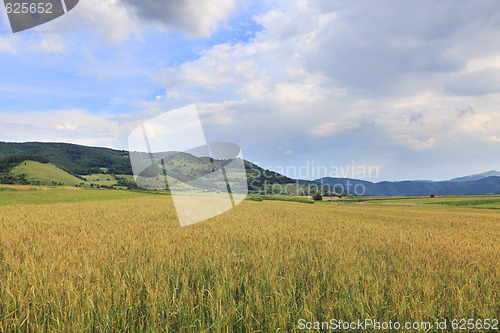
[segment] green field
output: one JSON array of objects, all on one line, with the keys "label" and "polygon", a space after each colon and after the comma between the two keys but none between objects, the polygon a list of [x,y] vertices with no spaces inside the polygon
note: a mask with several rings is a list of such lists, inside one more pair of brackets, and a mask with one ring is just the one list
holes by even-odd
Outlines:
[{"label": "green field", "polygon": [[84,175],[81,177],[86,179],[87,184],[95,184],[101,186],[105,185],[106,186],[112,186],[117,184],[117,181],[115,176],[114,175],[106,174],[92,174],[90,175]]},{"label": "green field", "polygon": [[94,190],[79,188],[71,188],[55,187],[51,188],[36,186],[16,186],[0,185],[0,206],[15,205],[23,205],[27,206],[45,204],[55,204],[100,201],[117,200],[141,197],[147,194],[129,191],[117,190]]},{"label": "green field", "polygon": [[[209,220],[184,228],[179,226],[170,196],[124,191],[8,186],[0,187],[0,332],[277,332],[297,332],[299,319],[322,322],[337,319],[352,321],[369,318],[381,321],[420,322],[459,318],[500,319],[500,212],[496,209],[475,209],[445,203],[472,202],[472,207],[496,204],[498,197],[476,197],[397,199],[356,201],[351,198],[309,204],[271,200],[245,201],[234,209]],[[426,332],[439,332],[433,327]],[[368,327],[367,332],[379,332]]]},{"label": "green field", "polygon": [[481,196],[445,196],[432,198],[428,197],[420,197],[380,198],[362,198],[350,197],[339,200],[333,200],[333,202],[340,204],[367,204],[390,205],[419,205],[442,206],[463,207],[472,208],[495,209],[500,209],[500,196],[496,195],[485,195]]}]

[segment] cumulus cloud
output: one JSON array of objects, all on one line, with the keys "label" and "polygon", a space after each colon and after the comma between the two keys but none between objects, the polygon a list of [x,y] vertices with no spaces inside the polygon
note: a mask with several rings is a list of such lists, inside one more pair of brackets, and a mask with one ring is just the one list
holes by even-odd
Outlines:
[{"label": "cumulus cloud", "polygon": [[79,127],[76,125],[72,125],[68,123],[66,125],[62,125],[60,124],[56,125],[56,129],[61,131],[65,130],[69,130],[73,131],[77,129]]},{"label": "cumulus cloud", "polygon": [[174,1],[168,0],[144,0],[140,1],[132,0],[122,0],[121,3],[125,4],[136,17],[148,24],[154,23],[165,28],[177,28],[197,36],[208,36],[217,26],[222,21],[226,20],[230,12],[236,10],[236,5],[234,0],[209,0],[187,1],[178,0]]},{"label": "cumulus cloud", "polygon": [[474,114],[474,111],[472,107],[470,106],[468,106],[464,108],[456,108],[456,110],[458,113],[458,117],[462,117],[469,113],[472,114]]},{"label": "cumulus cloud", "polygon": [[382,156],[387,160],[386,172],[403,160],[424,163],[438,152],[451,154],[459,149],[490,156],[490,151],[480,147],[486,142],[491,142],[500,123],[496,116],[500,90],[497,82],[500,31],[492,25],[499,13],[497,4],[487,0],[472,3],[440,2],[387,1],[381,2],[364,1],[343,3],[319,0],[299,0],[259,15],[254,18],[264,29],[248,42],[224,43],[203,51],[198,59],[156,74],[155,82],[167,89],[167,100],[194,102],[208,99],[211,111],[206,117],[226,115],[236,121],[219,123],[218,128],[234,134],[235,138],[260,133],[247,141],[272,155],[275,151],[263,145],[270,142],[294,151],[294,156],[312,156],[314,149],[297,148],[290,146],[313,142],[313,138],[321,138],[324,143],[315,145],[320,153],[335,152],[336,158],[362,156],[376,160]]},{"label": "cumulus cloud", "polygon": [[102,39],[109,43],[117,44],[121,43],[132,35],[140,35],[141,26],[141,22],[135,15],[132,10],[121,1],[117,0],[86,0],[80,2],[72,11],[61,17],[35,29],[39,31],[49,31],[64,35],[70,33],[83,29],[96,32]]},{"label": "cumulus cloud", "polygon": [[424,117],[423,113],[419,112],[417,112],[413,114],[409,117],[409,122],[412,123],[422,124]]},{"label": "cumulus cloud", "polygon": [[477,71],[460,73],[458,74],[446,83],[446,89],[450,92],[456,95],[481,95],[500,92],[500,69],[496,68],[485,68]]},{"label": "cumulus cloud", "polygon": [[327,122],[329,123],[322,124],[316,127],[311,130],[310,131],[311,134],[319,136],[330,136],[334,134],[337,132],[341,131],[344,127],[334,122]]},{"label": "cumulus cloud", "polygon": [[139,1],[133,0],[86,0],[79,2],[78,6],[70,12],[62,17],[47,24],[42,28],[61,33],[65,33],[84,28],[88,30],[97,32],[105,41],[117,44],[121,43],[132,35],[140,37],[142,30],[153,25],[160,29],[173,29],[182,31],[191,36],[209,36],[217,27],[220,23],[225,21],[236,8],[235,0],[208,0],[190,1],[146,0]]},{"label": "cumulus cloud", "polygon": [[414,150],[421,151],[419,150],[429,149],[435,146],[436,143],[436,139],[434,138],[421,139],[410,135],[399,135],[397,138],[399,142],[399,144],[407,147]]},{"label": "cumulus cloud", "polygon": [[[498,11],[496,4],[490,1],[479,1],[473,4],[467,3],[458,4],[453,1],[444,1],[437,5],[431,1],[385,1],[376,3],[371,1],[358,1],[354,3],[338,5],[332,4],[330,10],[337,12],[336,19],[318,31],[312,38],[312,44],[321,45],[321,48],[309,49],[305,55],[316,60],[306,63],[309,69],[325,73],[334,78],[342,85],[371,92],[377,92],[391,87],[415,73],[449,73],[463,69],[469,59],[492,51],[492,47],[480,45],[495,36],[490,29],[485,32],[484,23],[494,21]],[[314,3],[326,6],[325,1],[317,1]],[[298,17],[306,19],[307,11]],[[471,43],[471,35],[478,36]]]},{"label": "cumulus cloud", "polygon": [[65,142],[91,145],[104,146],[120,144],[119,140],[123,132],[128,126],[120,124],[118,120],[107,115],[94,115],[85,110],[58,110],[54,111],[36,111],[25,113],[14,114],[5,112],[0,114],[0,131],[3,137],[8,137],[10,141],[30,141],[53,142]]}]

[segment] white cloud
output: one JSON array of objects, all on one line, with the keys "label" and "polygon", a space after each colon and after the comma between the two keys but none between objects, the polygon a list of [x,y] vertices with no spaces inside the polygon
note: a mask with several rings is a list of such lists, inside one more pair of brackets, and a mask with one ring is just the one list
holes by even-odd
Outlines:
[{"label": "white cloud", "polygon": [[122,1],[114,0],[86,0],[80,2],[74,9],[65,15],[36,29],[45,30],[53,31],[64,34],[82,29],[96,32],[107,42],[117,44],[122,42],[131,35],[140,35],[141,22],[127,6]]},{"label": "white cloud", "polygon": [[420,139],[410,135],[399,135],[397,138],[397,144],[408,147],[409,148],[413,150],[420,151],[420,150],[429,149],[434,147],[436,143],[436,138]]},{"label": "white cloud", "polygon": [[209,36],[219,23],[227,19],[230,12],[236,10],[236,5],[234,0],[204,0],[190,1],[148,0],[137,1],[135,0],[122,0],[121,3],[126,4],[131,12],[144,23],[148,24],[152,23],[165,28],[177,28],[197,36]]},{"label": "white cloud", "polygon": [[142,30],[148,27],[153,26],[163,30],[168,29],[177,29],[193,36],[209,36],[220,23],[228,19],[230,13],[236,10],[235,0],[207,0],[189,1],[145,0],[140,1],[132,0],[86,0],[79,2],[77,7],[62,17],[47,24],[43,28],[61,33],[65,33],[83,28],[88,30],[97,32],[107,42],[117,44],[121,43],[132,35],[140,38]]},{"label": "white cloud", "polygon": [[17,43],[15,42],[19,39],[16,37],[0,37],[0,53],[17,53],[18,51]]},{"label": "white cloud", "polygon": [[79,127],[76,125],[72,125],[68,123],[66,125],[62,125],[60,124],[56,125],[56,129],[61,131],[66,130],[73,131],[77,129]]},{"label": "white cloud", "polygon": [[29,50],[34,51],[41,51],[45,53],[61,53],[65,51],[66,49],[66,45],[65,43],[60,37],[56,36],[49,36],[51,37],[43,38],[40,42],[31,44],[28,48]]},{"label": "white cloud", "polygon": [[482,133],[486,132],[489,126],[490,128],[493,124],[497,125],[493,121],[493,117],[486,115],[474,114],[469,116],[466,120],[461,123],[459,127],[461,131],[464,131],[476,133]]},{"label": "white cloud", "polygon": [[333,122],[329,122],[319,125],[311,130],[310,131],[311,134],[319,136],[331,136],[340,132],[345,128],[341,125],[337,123]]},{"label": "white cloud", "polygon": [[123,126],[115,119],[106,115],[94,115],[84,110],[59,110],[55,111],[49,111],[22,113],[15,114],[11,113],[0,113],[0,130],[3,138],[8,138],[8,141],[31,141],[54,142],[66,142],[93,145],[107,146],[109,144],[120,144],[120,137],[127,126]]}]

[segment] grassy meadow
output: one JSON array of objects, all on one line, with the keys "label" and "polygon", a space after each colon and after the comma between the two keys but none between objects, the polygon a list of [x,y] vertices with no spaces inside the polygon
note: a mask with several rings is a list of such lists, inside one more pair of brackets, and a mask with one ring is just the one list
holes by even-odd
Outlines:
[{"label": "grassy meadow", "polygon": [[[29,183],[45,186],[51,186],[56,185],[70,187],[85,187],[116,186],[118,182],[116,175],[104,173],[96,173],[88,175],[84,175],[78,178],[50,163],[43,163],[28,160],[21,163],[10,172],[10,175],[15,176],[19,176],[23,175]],[[120,177],[134,182],[134,177],[130,175],[117,175]],[[106,172],[106,168],[101,168],[103,172]]]},{"label": "grassy meadow", "polygon": [[53,185],[54,180],[57,180],[57,183],[61,183],[67,186],[74,186],[83,182],[83,181],[68,173],[64,171],[52,164],[45,164],[34,161],[26,161],[15,167],[11,173],[18,176],[23,174],[26,175],[26,179],[31,182],[36,181],[41,185]]},{"label": "grassy meadow", "polygon": [[341,200],[337,203],[357,203],[372,204],[395,205],[419,205],[442,206],[459,207],[493,209],[500,209],[500,196],[496,195],[483,195],[479,196],[441,196],[432,198],[430,197],[406,197],[394,198],[390,197],[378,198],[345,198]]},{"label": "grassy meadow", "polygon": [[0,186],[0,332],[263,332],[297,332],[298,320],[315,321],[373,319],[380,321],[430,321],[459,318],[489,319],[500,318],[500,211],[434,203],[397,202],[335,200],[313,204],[265,200],[244,202],[233,210],[204,222],[183,228],[179,226],[170,196],[122,191]]}]

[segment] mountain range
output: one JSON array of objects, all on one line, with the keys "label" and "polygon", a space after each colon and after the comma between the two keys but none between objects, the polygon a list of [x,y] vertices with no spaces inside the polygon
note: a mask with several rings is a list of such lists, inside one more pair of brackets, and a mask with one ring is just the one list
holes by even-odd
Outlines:
[{"label": "mountain range", "polygon": [[[46,184],[94,186],[99,187],[99,181],[109,187],[120,185],[130,188],[134,188],[133,174],[128,151],[63,143],[42,143],[38,142],[16,143],[0,142],[0,183]],[[276,194],[309,195],[320,187],[325,195],[337,194],[367,196],[411,196],[500,194],[500,172],[493,170],[483,173],[456,178],[445,181],[384,181],[376,183],[357,179],[326,177],[312,181],[290,178],[279,173],[264,169],[251,162],[244,160],[245,169],[250,193],[259,194]],[[193,174],[201,171],[200,162],[196,157],[176,162],[172,169],[180,171],[178,179],[186,172]],[[221,167],[228,162],[213,160],[215,168]],[[30,169],[36,169],[30,180],[25,177]],[[28,164],[17,166],[24,160],[31,160]],[[294,186],[280,186],[292,183]],[[43,181],[38,178],[43,174]],[[287,191],[283,192],[284,187]]]},{"label": "mountain range", "polygon": [[314,180],[316,182],[322,184],[322,187],[329,188],[334,188],[338,191],[348,192],[355,195],[364,196],[419,196],[442,195],[471,195],[494,194],[500,194],[500,172],[493,170],[487,172],[453,179],[445,181],[424,181],[420,180],[414,181],[394,181],[396,182],[384,181],[376,183],[368,181],[346,178],[338,178],[326,177]]}]

